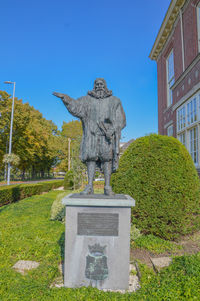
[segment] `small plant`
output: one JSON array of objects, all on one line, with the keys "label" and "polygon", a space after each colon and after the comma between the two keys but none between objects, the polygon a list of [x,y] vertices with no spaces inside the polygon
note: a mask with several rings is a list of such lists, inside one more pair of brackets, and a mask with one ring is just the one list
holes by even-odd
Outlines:
[{"label": "small plant", "polygon": [[51,210],[51,215],[50,220],[53,220],[64,221],[65,217],[65,205],[62,204],[62,200],[63,198],[66,194],[66,192],[62,193],[60,193],[56,198],[52,205]]},{"label": "small plant", "polygon": [[130,271],[130,274],[134,276],[135,275],[137,275],[137,271],[133,269],[133,270]]},{"label": "small plant", "polygon": [[140,232],[140,230],[136,228],[135,224],[133,224],[131,225],[130,234],[130,238],[131,242],[134,241],[142,235]]},{"label": "small plant", "polygon": [[148,285],[151,281],[154,277],[155,279],[155,274],[152,268],[150,268],[146,265],[142,263],[138,260],[136,260],[135,263],[138,267],[140,275],[140,283],[143,285]]}]

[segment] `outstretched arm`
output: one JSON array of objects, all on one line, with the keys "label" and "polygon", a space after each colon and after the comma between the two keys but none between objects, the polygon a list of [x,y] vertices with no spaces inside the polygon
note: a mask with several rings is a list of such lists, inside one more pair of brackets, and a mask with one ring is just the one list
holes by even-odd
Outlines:
[{"label": "outstretched arm", "polygon": [[81,118],[84,116],[85,112],[85,107],[83,102],[79,100],[76,100],[65,94],[60,93],[56,92],[53,92],[53,95],[59,98],[61,98],[64,104],[68,110],[72,115],[76,117]]},{"label": "outstretched arm", "polygon": [[53,92],[53,95],[57,97],[62,99],[63,102],[67,104],[74,100],[75,99],[73,99],[70,97],[68,95],[56,92]]}]

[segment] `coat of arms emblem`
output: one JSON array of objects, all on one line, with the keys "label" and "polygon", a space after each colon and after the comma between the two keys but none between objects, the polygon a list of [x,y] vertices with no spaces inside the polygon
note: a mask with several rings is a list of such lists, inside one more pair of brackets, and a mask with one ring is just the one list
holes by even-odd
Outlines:
[{"label": "coat of arms emblem", "polygon": [[92,246],[88,245],[89,251],[89,255],[87,255],[86,260],[86,265],[85,274],[86,278],[90,279],[91,280],[103,280],[107,278],[108,276],[107,256],[104,255],[105,250],[106,246],[100,246],[100,244],[96,244]]}]

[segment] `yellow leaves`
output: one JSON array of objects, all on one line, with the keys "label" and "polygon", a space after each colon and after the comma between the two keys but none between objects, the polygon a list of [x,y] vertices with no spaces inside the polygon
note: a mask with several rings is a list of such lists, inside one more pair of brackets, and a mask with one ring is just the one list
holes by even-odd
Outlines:
[{"label": "yellow leaves", "polygon": [[[47,165],[53,164],[49,160],[55,159],[57,153],[55,138],[54,136],[57,130],[56,125],[51,121],[46,120],[38,110],[36,110],[27,103],[23,103],[22,100],[15,99],[14,115],[13,130],[13,152],[20,157],[20,166],[24,168],[25,165],[29,164],[29,169],[33,166],[44,166],[45,169]],[[0,157],[0,166],[2,163],[2,156],[6,151],[6,144],[9,138],[10,124],[10,120],[12,100],[6,92],[0,91],[0,97],[4,100],[0,102],[0,112],[2,112],[2,117],[0,120],[0,154],[2,154]]]}]

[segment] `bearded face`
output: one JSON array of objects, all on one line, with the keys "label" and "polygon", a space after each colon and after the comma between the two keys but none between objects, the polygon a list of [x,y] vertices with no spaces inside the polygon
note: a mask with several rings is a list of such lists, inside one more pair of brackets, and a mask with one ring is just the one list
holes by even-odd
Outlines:
[{"label": "bearded face", "polygon": [[88,90],[88,95],[89,95],[98,99],[100,99],[111,96],[112,95],[112,91],[107,89],[107,86],[105,80],[102,78],[97,78],[94,83],[94,86],[93,90],[89,91]]},{"label": "bearded face", "polygon": [[103,81],[101,80],[96,80],[95,82],[94,89],[98,97],[102,98],[103,96],[104,98],[105,90],[105,86]]}]

